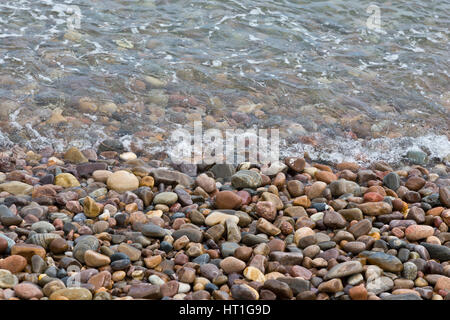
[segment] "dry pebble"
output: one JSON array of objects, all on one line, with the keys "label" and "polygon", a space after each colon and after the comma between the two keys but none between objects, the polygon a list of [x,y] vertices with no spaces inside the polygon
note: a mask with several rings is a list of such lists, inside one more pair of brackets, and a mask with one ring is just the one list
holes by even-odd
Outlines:
[{"label": "dry pebble", "polygon": [[[98,152],[72,148],[63,153],[17,153],[9,159],[10,164],[1,163],[0,207],[0,286],[3,298],[64,300],[121,299],[147,299],[294,300],[368,300],[403,299],[446,300],[450,291],[450,234],[448,230],[450,219],[448,166],[432,174],[417,164],[397,171],[380,162],[367,167],[345,162],[333,166],[316,163],[301,157],[291,157],[264,167],[247,163],[238,166],[216,165],[186,170],[170,168],[170,164],[153,162],[125,150],[113,141],[102,141]],[[115,108],[111,105],[99,106],[103,113]],[[93,102],[82,100],[82,108],[94,106]],[[23,164],[20,175],[13,167],[18,162]]]}]

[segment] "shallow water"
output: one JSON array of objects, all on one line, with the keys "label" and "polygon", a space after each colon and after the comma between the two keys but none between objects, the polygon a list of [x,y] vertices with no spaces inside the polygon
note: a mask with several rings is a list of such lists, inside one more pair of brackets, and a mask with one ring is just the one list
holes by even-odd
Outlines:
[{"label": "shallow water", "polygon": [[[202,120],[204,128],[278,128],[282,139],[280,149],[284,155],[308,152],[311,157],[334,161],[347,160],[365,161],[376,160],[396,162],[410,149],[423,149],[431,158],[442,159],[450,154],[450,130],[449,41],[450,1],[405,0],[379,3],[381,30],[374,29],[367,21],[374,11],[367,11],[372,1],[235,1],[167,1],[17,0],[1,0],[0,8],[0,145],[4,148],[16,142],[34,150],[50,144],[58,151],[71,144],[82,147],[96,146],[105,137],[119,138],[135,152],[154,154],[156,158],[171,148],[169,138],[173,128],[192,127],[193,120]],[[94,110],[80,109],[79,99],[87,97],[93,103]],[[112,101],[118,109],[100,107]],[[48,121],[60,113],[64,120]]]}]

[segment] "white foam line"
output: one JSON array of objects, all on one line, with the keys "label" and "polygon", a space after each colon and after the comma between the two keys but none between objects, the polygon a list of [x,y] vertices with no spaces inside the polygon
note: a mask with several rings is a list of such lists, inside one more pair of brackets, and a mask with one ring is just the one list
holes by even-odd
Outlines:
[{"label": "white foam line", "polygon": [[341,138],[337,138],[333,141],[329,141],[329,145],[317,147],[300,143],[287,146],[285,142],[283,146],[279,146],[283,157],[284,156],[303,154],[303,152],[308,152],[311,158],[326,161],[331,161],[336,163],[344,161],[355,161],[359,163],[365,163],[375,161],[385,161],[389,163],[395,163],[403,159],[408,151],[413,150],[427,150],[430,158],[437,158],[441,160],[450,154],[450,142],[446,136],[440,135],[429,134],[421,137],[381,138],[376,138],[368,140],[357,140]]}]

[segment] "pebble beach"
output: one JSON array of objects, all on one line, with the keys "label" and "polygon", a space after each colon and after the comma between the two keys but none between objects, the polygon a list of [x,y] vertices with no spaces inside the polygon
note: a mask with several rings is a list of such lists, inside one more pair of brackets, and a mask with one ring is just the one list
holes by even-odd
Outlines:
[{"label": "pebble beach", "polygon": [[125,300],[140,299],[211,300],[450,300],[450,168],[447,162],[427,167],[417,164],[420,159],[412,157],[407,165],[396,167],[381,161],[363,165],[353,162],[326,164],[315,161],[306,154],[289,157],[266,166],[248,163],[174,166],[167,162],[149,159],[129,151],[118,140],[104,140],[97,149],[80,149],[73,147],[60,153],[50,148],[34,151],[15,146],[0,153],[0,300]]},{"label": "pebble beach", "polygon": [[[186,309],[164,308],[167,313],[199,315],[189,300],[264,301],[221,304],[246,307],[240,315],[260,315],[253,306],[264,306],[270,317],[270,300],[450,300],[450,80],[448,64],[450,0],[356,1],[332,0],[219,0],[197,1],[165,0],[1,0],[0,5],[0,300],[177,300]],[[208,315],[232,315],[232,311],[209,308]]]}]

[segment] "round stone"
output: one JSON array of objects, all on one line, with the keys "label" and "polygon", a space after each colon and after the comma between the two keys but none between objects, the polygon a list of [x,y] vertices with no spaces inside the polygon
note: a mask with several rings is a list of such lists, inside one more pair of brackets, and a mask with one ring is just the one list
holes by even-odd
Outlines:
[{"label": "round stone", "polygon": [[13,288],[14,286],[18,284],[18,278],[14,275],[8,270],[4,269],[0,269],[0,288],[3,289]]},{"label": "round stone", "polygon": [[14,286],[14,291],[17,297],[27,300],[32,299],[39,299],[43,297],[43,293],[40,288],[36,285],[32,283],[28,282],[23,282]]},{"label": "round stone", "polygon": [[239,196],[239,195],[231,191],[220,191],[216,196],[215,200],[215,204],[216,208],[221,209],[236,209],[240,207],[242,203],[242,199]]},{"label": "round stone", "polygon": [[55,227],[50,223],[46,221],[40,221],[32,224],[31,229],[31,230],[35,231],[39,233],[49,233],[53,231],[55,231]]},{"label": "round stone", "polygon": [[228,274],[233,273],[240,273],[244,270],[246,266],[244,262],[234,257],[228,257],[226,258],[220,262],[220,266],[224,272]]},{"label": "round stone", "polygon": [[406,238],[410,241],[415,241],[426,238],[433,235],[434,233],[434,228],[430,226],[424,225],[411,225],[406,228],[405,233]]},{"label": "round stone", "polygon": [[53,280],[45,284],[42,291],[43,291],[44,295],[48,297],[54,292],[58,290],[63,289],[66,287],[64,283],[61,280],[57,279],[58,280]]},{"label": "round stone", "polygon": [[128,259],[120,259],[122,260],[117,260],[111,263],[111,268],[116,271],[119,270],[123,270],[130,266],[131,265],[131,261]]},{"label": "round stone", "polygon": [[166,230],[154,224],[150,223],[143,226],[142,227],[141,231],[143,235],[150,237],[158,238],[162,238],[167,235],[167,234]]},{"label": "round stone", "polygon": [[178,196],[176,193],[172,192],[163,192],[158,194],[154,197],[153,202],[155,205],[158,204],[164,204],[169,206],[177,202],[178,198]]},{"label": "round stone", "polygon": [[68,250],[68,244],[66,240],[62,238],[56,238],[50,242],[49,248],[51,252],[55,254],[59,254],[63,253]]},{"label": "round stone", "polygon": [[107,184],[108,188],[116,191],[122,193],[128,191],[133,191],[139,188],[139,181],[137,177],[133,174],[127,171],[123,170],[119,170],[110,175],[107,180]]},{"label": "round stone", "polygon": [[390,172],[383,178],[383,182],[385,186],[392,190],[396,191],[400,186],[400,178],[398,174],[394,172]]},{"label": "round stone", "polygon": [[383,252],[363,251],[359,256],[366,257],[369,264],[377,265],[384,270],[390,272],[399,272],[403,270],[403,265],[401,261],[396,257],[392,255],[387,254]]},{"label": "round stone", "polygon": [[108,265],[111,261],[109,257],[99,253],[92,250],[86,250],[84,256],[85,264],[91,267],[99,267],[103,266]]},{"label": "round stone", "polygon": [[49,296],[50,300],[61,300],[61,298],[69,300],[92,300],[92,295],[90,291],[88,289],[84,288],[75,287],[72,287],[68,288],[60,289],[54,292]]},{"label": "round stone", "polygon": [[415,280],[417,277],[417,272],[418,270],[416,264],[415,264],[412,262],[407,262],[403,264],[403,268],[402,275],[403,277],[409,280]]},{"label": "round stone", "polygon": [[235,223],[237,224],[239,223],[239,219],[237,216],[220,212],[218,211],[214,211],[207,216],[205,220],[205,224],[209,226],[213,226],[219,224],[225,224],[226,219],[227,220],[231,220]]},{"label": "round stone", "polygon": [[12,255],[10,256],[9,256],[4,259],[0,260],[0,269],[4,269],[9,271],[13,273],[18,273],[24,270],[27,265],[27,259],[20,255]]}]

